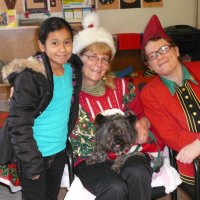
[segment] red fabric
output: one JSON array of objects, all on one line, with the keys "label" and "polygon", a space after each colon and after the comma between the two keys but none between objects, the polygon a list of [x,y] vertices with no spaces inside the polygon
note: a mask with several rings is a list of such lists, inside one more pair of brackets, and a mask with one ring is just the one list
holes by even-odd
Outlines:
[{"label": "red fabric", "polygon": [[5,121],[8,115],[8,112],[0,112],[0,128],[2,128]]},{"label": "red fabric", "polygon": [[[172,96],[168,89],[161,81],[159,77],[154,77],[153,80],[148,83],[143,89],[140,95],[144,108],[145,114],[150,121],[157,133],[159,133],[159,136],[162,142],[174,150],[179,151],[183,147],[193,142],[197,138],[197,133],[191,132],[189,130],[185,114],[179,101],[176,94]],[[195,63],[187,63],[185,64],[190,72],[196,76],[196,80],[200,83],[200,61]],[[188,165],[178,162],[178,166],[181,174],[185,175],[189,177],[193,177],[194,173],[192,164]],[[190,84],[194,91],[198,99],[200,99],[200,86],[190,82]]]},{"label": "red fabric", "polygon": [[120,34],[116,35],[118,36],[118,49],[121,50],[129,50],[140,49],[141,41],[141,34],[133,33],[128,33],[126,34]]},{"label": "red fabric", "polygon": [[149,77],[140,76],[136,77],[131,78],[131,82],[133,82],[133,83],[136,87],[140,87],[141,84],[145,84],[144,85],[151,81],[153,77]]},{"label": "red fabric", "polygon": [[156,15],[153,15],[149,21],[144,31],[141,47],[143,50],[147,42],[151,39],[156,37],[160,37],[166,39],[170,38],[164,31],[158,18]]},{"label": "red fabric", "polygon": [[4,183],[5,184],[9,185],[14,192],[19,190],[20,189],[22,188],[15,188],[21,185],[20,184],[20,183],[18,175],[17,176],[16,164],[9,164],[7,165],[0,165],[0,182]]}]

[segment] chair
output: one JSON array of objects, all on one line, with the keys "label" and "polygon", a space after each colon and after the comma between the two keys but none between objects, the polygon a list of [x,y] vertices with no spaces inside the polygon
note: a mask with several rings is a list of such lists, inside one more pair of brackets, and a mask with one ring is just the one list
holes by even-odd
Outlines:
[{"label": "chair", "polygon": [[195,172],[195,200],[200,200],[200,161],[199,159],[195,159],[193,163],[194,164]]},{"label": "chair", "polygon": [[[152,188],[152,200],[163,197],[167,195],[165,192],[165,188],[162,186],[160,187],[158,187]],[[168,148],[169,149],[169,153],[170,165],[176,169],[178,168],[174,166],[176,166],[175,156],[174,158],[173,153],[173,151],[172,150]],[[177,200],[177,189],[175,190],[174,191],[170,193],[171,197],[172,200]]]},{"label": "chair", "polygon": [[[159,198],[163,197],[167,195],[165,192],[165,187],[163,186],[159,186],[161,187],[156,187],[152,188],[152,196],[151,200],[155,200]],[[175,199],[174,199],[172,200],[177,200]]]},{"label": "chair", "polygon": [[[200,159],[196,158],[193,162],[195,173],[195,189],[194,194],[195,196],[193,200],[200,200]],[[169,148],[170,161],[172,166],[177,169],[178,172],[178,168],[176,162],[176,158],[177,152]],[[190,195],[189,191],[185,188],[183,188],[180,186],[182,189],[183,190],[189,195]]]},{"label": "chair", "polygon": [[67,160],[69,175],[69,184],[71,185],[74,179],[74,171],[73,167],[74,165],[73,156],[73,152],[71,144],[69,141],[68,139],[66,151],[67,156]]}]

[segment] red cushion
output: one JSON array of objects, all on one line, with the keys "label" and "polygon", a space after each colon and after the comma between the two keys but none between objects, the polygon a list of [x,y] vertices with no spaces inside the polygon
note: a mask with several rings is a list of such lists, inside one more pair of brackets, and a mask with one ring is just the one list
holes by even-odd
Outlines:
[{"label": "red cushion", "polygon": [[152,79],[152,77],[149,77],[145,76],[147,77],[141,76],[137,76],[139,77],[133,77],[132,80],[133,84],[134,82],[135,87],[139,87],[141,84],[145,84],[151,81]]},{"label": "red cushion", "polygon": [[141,34],[137,33],[126,33],[124,34],[119,34],[117,35],[118,39],[118,49],[121,50],[131,50],[138,49],[136,50],[140,49],[141,39]]}]

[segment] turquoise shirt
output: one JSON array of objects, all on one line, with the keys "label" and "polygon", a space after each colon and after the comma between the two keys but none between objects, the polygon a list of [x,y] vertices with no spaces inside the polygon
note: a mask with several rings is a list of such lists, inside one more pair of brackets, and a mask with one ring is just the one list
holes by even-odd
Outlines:
[{"label": "turquoise shirt", "polygon": [[71,103],[72,93],[73,88],[72,85],[72,67],[68,64],[64,64],[64,75],[60,76],[53,76],[54,86],[53,98],[47,108],[43,112],[43,113],[36,118],[35,122],[33,127],[34,137],[37,143],[39,150],[42,154],[42,156],[49,156],[59,152],[65,149],[68,131],[68,123]]},{"label": "turquoise shirt", "polygon": [[[166,86],[169,90],[172,95],[176,94],[175,93],[175,89],[176,83],[173,81],[167,79],[163,77],[160,77],[161,80]],[[189,72],[186,68],[186,66],[185,68],[182,64],[183,76],[183,85],[185,84],[186,80],[189,80],[195,83],[196,84],[198,84],[194,78]]]}]

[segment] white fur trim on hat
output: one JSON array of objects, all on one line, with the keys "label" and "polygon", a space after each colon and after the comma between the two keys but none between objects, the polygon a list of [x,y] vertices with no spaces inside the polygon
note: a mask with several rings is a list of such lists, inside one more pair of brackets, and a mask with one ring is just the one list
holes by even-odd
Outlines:
[{"label": "white fur trim on hat", "polygon": [[118,109],[112,108],[114,109],[108,109],[104,111],[103,111],[100,113],[104,116],[108,116],[116,114],[125,115],[124,112],[119,109]]},{"label": "white fur trim on hat", "polygon": [[83,20],[83,26],[85,29],[81,31],[77,34],[75,35],[73,43],[73,53],[78,54],[85,48],[90,45],[97,42],[103,42],[107,44],[111,49],[112,53],[112,58],[114,57],[116,50],[112,34],[102,27],[99,27],[99,18],[97,13],[93,12],[85,16]]},{"label": "white fur trim on hat", "polygon": [[100,27],[99,20],[99,15],[95,12],[91,12],[93,13],[90,13],[86,15],[85,16],[82,23],[84,29],[86,29],[90,27],[90,26],[95,27]]}]

